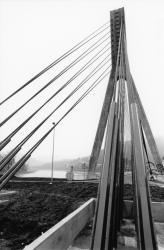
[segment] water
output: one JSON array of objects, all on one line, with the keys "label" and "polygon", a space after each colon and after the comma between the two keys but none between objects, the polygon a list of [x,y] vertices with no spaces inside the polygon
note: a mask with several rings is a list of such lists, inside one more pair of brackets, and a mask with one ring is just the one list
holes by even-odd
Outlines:
[{"label": "water", "polygon": [[[38,177],[51,178],[51,171],[49,170],[36,170],[35,172],[31,172],[24,174],[19,175],[19,177],[28,178],[34,177]],[[81,180],[86,179],[87,175],[87,173],[86,172],[78,171],[79,172],[74,172],[74,179],[77,180]],[[53,177],[56,178],[66,178],[66,175],[67,171],[61,170],[63,171],[58,170],[54,170],[53,173]]]}]

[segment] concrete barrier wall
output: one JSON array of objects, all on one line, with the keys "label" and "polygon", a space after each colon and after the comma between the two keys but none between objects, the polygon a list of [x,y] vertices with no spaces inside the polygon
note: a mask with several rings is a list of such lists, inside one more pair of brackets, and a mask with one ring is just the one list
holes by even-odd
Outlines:
[{"label": "concrete barrier wall", "polygon": [[[24,248],[24,250],[64,250],[68,248],[79,233],[85,226],[90,219],[94,216],[95,204],[95,200],[96,199],[92,198],[77,209],[72,213],[58,223],[39,237],[29,245]],[[164,202],[152,202],[152,212],[154,220],[154,221],[159,222],[164,222]],[[123,214],[124,218],[131,218],[134,216],[133,205],[133,201],[124,201],[124,205]]]},{"label": "concrete barrier wall", "polygon": [[[164,222],[164,202],[153,202],[151,203],[152,207],[152,215],[154,219],[155,222]],[[133,205],[133,201],[129,201],[128,200],[124,201],[123,217],[124,216],[126,218],[130,218],[134,217]]]},{"label": "concrete barrier wall", "polygon": [[70,246],[74,239],[85,226],[89,220],[93,217],[95,208],[95,200],[96,199],[92,198],[77,209],[54,226],[39,237],[29,245],[24,248],[24,250],[64,250],[68,248]]}]

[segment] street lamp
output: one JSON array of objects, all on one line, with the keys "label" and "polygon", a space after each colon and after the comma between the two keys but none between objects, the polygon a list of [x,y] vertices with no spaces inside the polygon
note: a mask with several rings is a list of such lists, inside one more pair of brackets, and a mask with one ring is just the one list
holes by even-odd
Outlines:
[{"label": "street lamp", "polygon": [[54,144],[55,130],[55,123],[54,122],[52,123],[54,127],[53,136],[53,144],[52,153],[52,157],[51,170],[51,179],[50,184],[54,183],[53,182],[53,170],[54,156]]}]

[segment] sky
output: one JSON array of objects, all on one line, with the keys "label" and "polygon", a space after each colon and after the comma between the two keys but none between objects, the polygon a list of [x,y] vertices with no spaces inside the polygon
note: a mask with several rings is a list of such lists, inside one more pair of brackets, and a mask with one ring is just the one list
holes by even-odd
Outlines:
[{"label": "sky", "polygon": [[[164,105],[164,84],[163,80],[164,64],[164,2],[159,0],[154,1],[142,0],[125,1],[111,0],[75,0],[20,0],[0,0],[0,83],[0,100],[2,100],[20,86],[45,67],[96,29],[110,20],[110,11],[121,7],[125,8],[127,43],[128,53],[130,68],[132,74],[151,127],[154,135],[160,143],[164,141],[164,113],[163,109]],[[108,79],[107,77],[94,91],[91,95],[84,100],[55,130],[55,144],[54,157],[56,161],[65,158],[74,158],[89,155],[91,152],[107,85]],[[24,101],[33,94],[66,65],[71,61],[68,58],[63,64],[55,67],[48,73],[32,84],[1,107],[1,121]],[[70,75],[64,76],[33,101],[1,128],[0,140],[4,139],[10,132],[45,100],[51,95],[54,90],[66,81]],[[25,135],[55,107],[64,96],[68,94],[69,88],[62,95],[55,99],[20,131],[12,140],[10,144],[6,147],[3,153],[9,152]],[[52,122],[56,122],[60,117],[76,99],[79,95],[77,95],[63,107],[61,112],[58,112],[50,118],[38,133],[23,147],[19,157],[31,147],[41,136],[47,129],[51,127]],[[34,153],[32,157],[37,160],[43,162],[51,161],[53,135],[51,134]],[[73,82],[72,87],[75,86]]]}]

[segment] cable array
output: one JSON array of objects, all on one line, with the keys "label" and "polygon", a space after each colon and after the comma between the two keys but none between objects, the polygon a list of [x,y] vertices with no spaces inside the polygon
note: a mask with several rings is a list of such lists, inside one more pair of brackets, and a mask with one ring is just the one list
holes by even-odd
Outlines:
[{"label": "cable array", "polygon": [[46,84],[38,91],[33,95],[18,108],[13,112],[6,118],[0,123],[0,127],[2,126],[18,112],[26,105],[38,95],[49,86],[60,77],[75,65],[87,56],[96,49],[102,44],[108,40],[110,38],[108,37],[106,38],[102,41],[100,41],[110,33],[107,33],[86,50],[77,58],[74,60],[66,67],[52,79]]},{"label": "cable array", "polygon": [[[66,87],[75,79],[96,61],[109,50],[109,48],[104,52],[100,54],[107,46],[106,46],[101,50],[93,57],[75,74],[61,87],[45,102],[34,112],[13,131],[0,143],[0,150],[2,150],[7,144],[5,143],[10,142],[11,138],[29,121],[31,120],[31,118],[35,116],[42,108],[58,94]],[[96,56],[99,55],[98,57]]]},{"label": "cable array", "polygon": [[[47,137],[51,133],[55,127],[61,123],[61,121],[65,119],[69,113],[73,111],[76,106],[106,77],[108,76],[110,71],[111,66],[110,39],[110,32],[108,23],[106,23],[90,35],[88,36],[44,69],[19,88],[9,96],[3,100],[0,104],[1,105],[8,101],[11,97],[15,95],[35,80],[40,76],[63,60],[74,52],[83,47],[89,44],[80,55],[72,61],[48,82],[27,100],[16,109],[2,121],[0,123],[0,128],[5,124],[29,103],[33,99],[37,96],[59,78],[73,67],[84,59],[90,57],[88,61],[79,69],[61,86],[49,97],[31,114],[4,139],[0,143],[0,150],[2,150],[23,127],[43,108],[52,100],[58,95],[67,87],[76,79],[78,79],[77,84],[71,92],[40,122],[1,160],[0,165],[0,170],[4,169],[6,165],[10,162],[12,158],[16,156],[20,151],[25,143],[38,131],[45,122],[71,98],[85,85],[92,81],[92,77],[97,78],[93,82],[74,104],[61,117],[55,124],[55,125],[48,130],[15,164],[7,171],[3,175],[0,179],[0,190],[25,163],[29,159],[31,155]],[[82,80],[78,78],[86,71],[85,76]],[[92,41],[92,45],[88,43]]]},{"label": "cable array", "polygon": [[1,190],[4,186],[11,178],[24,164],[31,156],[31,155],[46,138],[53,130],[75,107],[98,85],[105,77],[109,76],[110,70],[109,72],[110,67],[108,67],[97,79],[94,83],[91,84],[91,85],[72,106],[57,122],[57,123],[48,130],[28,152],[16,163],[7,171],[6,171],[0,179],[0,188]]},{"label": "cable array", "polygon": [[[0,105],[4,104],[7,101],[12,97],[15,95],[31,83],[47,71],[56,65],[70,55],[74,52],[79,49],[87,43],[109,28],[110,26],[108,24],[110,23],[108,22],[106,23],[97,29],[92,33],[86,37],[81,41],[70,49],[57,59],[45,68],[38,73],[24,84],[19,88],[7,97],[2,101],[1,100]],[[105,27],[107,25],[109,26]]]}]

